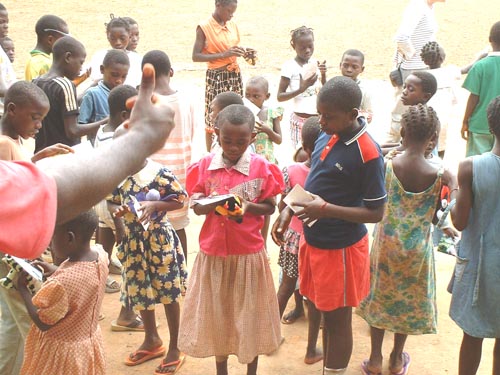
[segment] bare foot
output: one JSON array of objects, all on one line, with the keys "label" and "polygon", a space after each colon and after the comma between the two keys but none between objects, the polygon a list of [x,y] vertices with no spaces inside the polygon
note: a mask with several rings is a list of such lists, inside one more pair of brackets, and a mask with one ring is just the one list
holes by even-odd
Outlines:
[{"label": "bare foot", "polygon": [[304,316],[304,311],[302,310],[298,310],[296,307],[295,309],[284,315],[281,321],[285,324],[292,324],[298,319],[303,316]]},{"label": "bare foot", "polygon": [[316,363],[322,360],[323,360],[323,353],[321,349],[316,348],[312,351],[308,351],[304,359],[304,363],[308,364],[309,365]]}]

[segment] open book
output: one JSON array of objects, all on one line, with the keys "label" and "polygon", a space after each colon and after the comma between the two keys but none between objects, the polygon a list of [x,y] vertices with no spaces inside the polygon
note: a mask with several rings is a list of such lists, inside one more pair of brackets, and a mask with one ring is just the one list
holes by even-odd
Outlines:
[{"label": "open book", "polygon": [[[313,198],[310,193],[306,191],[303,187],[299,185],[295,185],[292,189],[286,196],[282,201],[295,213],[303,208],[292,204],[294,203],[305,203],[309,202],[313,200]],[[317,219],[307,224],[310,227],[316,223]]]}]

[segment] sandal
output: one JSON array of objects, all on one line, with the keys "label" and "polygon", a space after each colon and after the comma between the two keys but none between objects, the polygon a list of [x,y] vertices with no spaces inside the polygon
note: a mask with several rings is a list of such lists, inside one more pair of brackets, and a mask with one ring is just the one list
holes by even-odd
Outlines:
[{"label": "sandal", "polygon": [[111,330],[117,332],[131,331],[134,332],[144,332],[144,324],[140,316],[136,316],[136,317],[132,322],[127,325],[118,325],[117,320],[113,320],[111,323]]},{"label": "sandal", "polygon": [[292,324],[297,320],[303,316],[304,316],[304,312],[300,313],[298,312],[294,309],[295,310],[292,310],[288,313],[282,317],[281,322],[284,324]]},{"label": "sandal", "polygon": [[109,276],[108,275],[106,282],[105,292],[108,293],[114,293],[119,292],[121,288],[121,284]]},{"label": "sandal", "polygon": [[[179,358],[178,360],[166,363],[165,364],[164,359],[156,369],[154,373],[156,375],[172,375],[176,373],[182,365],[185,359],[185,354],[181,353],[180,352]],[[164,371],[168,368],[170,368],[170,370]]]},{"label": "sandal", "polygon": [[122,270],[122,266],[120,262],[119,261],[112,258],[111,259],[109,265],[109,272],[110,274],[121,275]]}]

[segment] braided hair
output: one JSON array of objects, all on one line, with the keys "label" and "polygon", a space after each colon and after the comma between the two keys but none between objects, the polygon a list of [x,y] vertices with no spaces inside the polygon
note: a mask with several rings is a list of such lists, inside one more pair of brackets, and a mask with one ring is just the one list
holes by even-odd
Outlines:
[{"label": "braided hair", "polygon": [[307,36],[311,35],[314,41],[314,38],[313,29],[305,26],[301,26],[293,30],[291,30],[290,34],[291,38],[290,43],[293,48],[295,44],[299,38],[303,36]]},{"label": "braided hair", "polygon": [[445,57],[444,50],[436,41],[432,41],[427,43],[423,46],[420,54],[422,61],[432,69],[434,68],[438,68],[444,60]]},{"label": "braided hair", "polygon": [[488,121],[489,129],[492,134],[500,136],[500,96],[494,98],[489,104],[487,108],[487,117]]},{"label": "braided hair", "polygon": [[123,27],[127,32],[130,32],[130,26],[126,19],[121,17],[115,17],[114,14],[110,14],[110,21],[106,23],[105,24],[106,28],[106,32],[109,33],[111,29]]},{"label": "braided hair", "polygon": [[402,127],[405,129],[405,138],[413,141],[422,142],[428,141],[438,130],[440,123],[437,115],[434,109],[424,104],[419,104],[414,106],[410,106],[406,112],[402,115],[401,122]]}]

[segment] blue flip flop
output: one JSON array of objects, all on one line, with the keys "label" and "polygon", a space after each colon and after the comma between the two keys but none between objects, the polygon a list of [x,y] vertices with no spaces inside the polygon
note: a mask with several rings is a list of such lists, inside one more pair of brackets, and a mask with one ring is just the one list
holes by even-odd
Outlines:
[{"label": "blue flip flop", "polygon": [[375,372],[371,371],[368,369],[369,359],[365,359],[361,364],[361,369],[363,373],[363,375],[380,375],[383,373],[379,372]]},{"label": "blue flip flop", "polygon": [[403,352],[402,354],[403,360],[403,367],[400,372],[397,373],[390,370],[391,375],[407,375],[409,368],[410,363],[411,361],[410,356],[407,352]]}]

